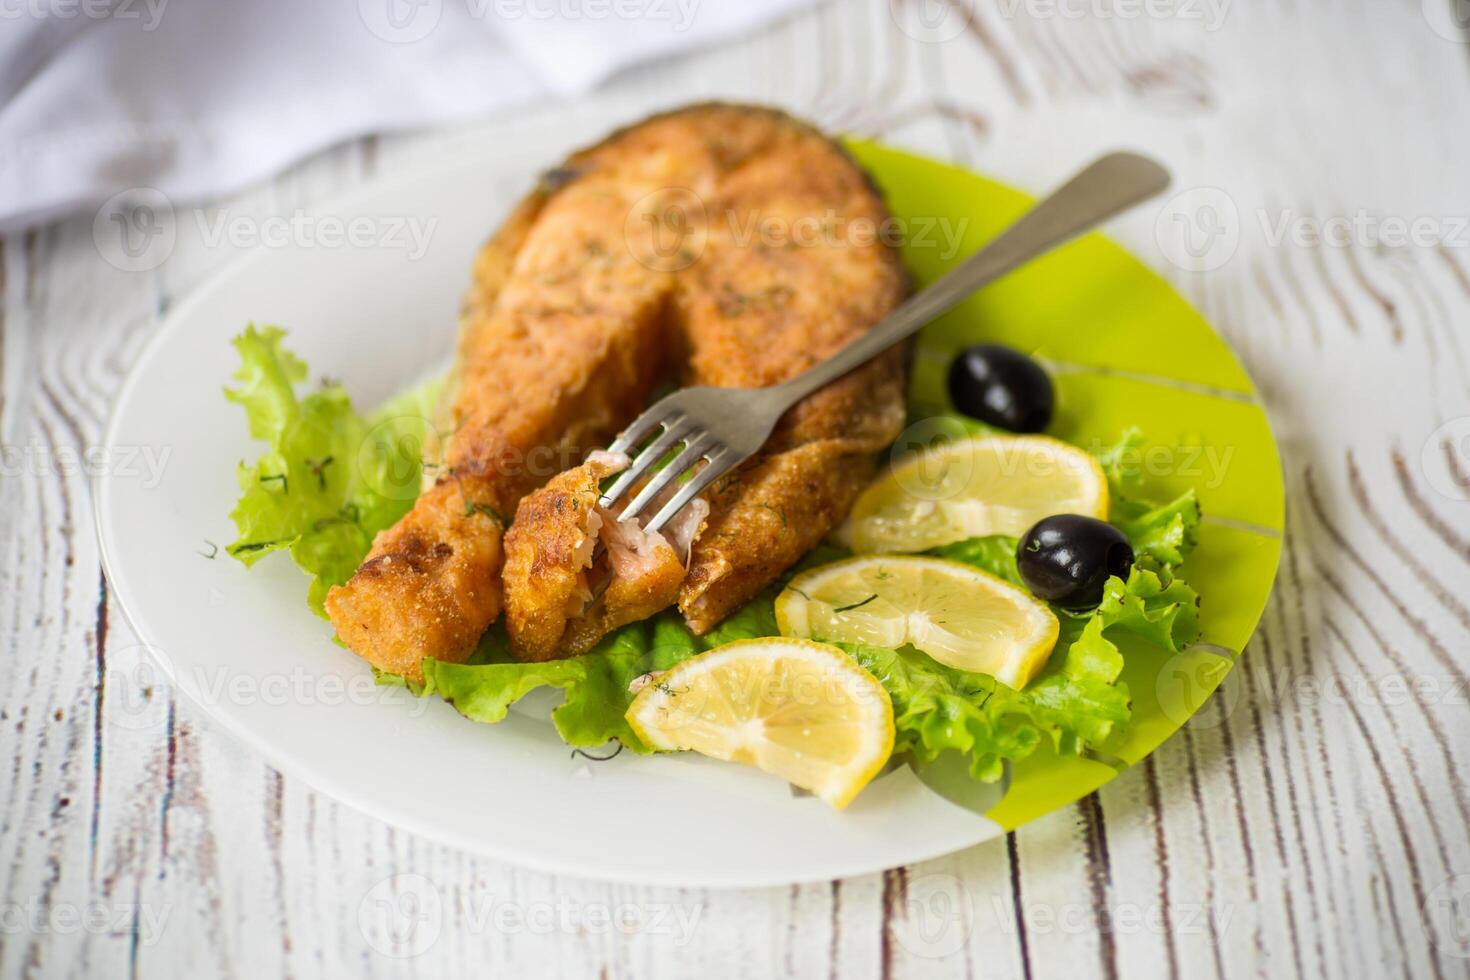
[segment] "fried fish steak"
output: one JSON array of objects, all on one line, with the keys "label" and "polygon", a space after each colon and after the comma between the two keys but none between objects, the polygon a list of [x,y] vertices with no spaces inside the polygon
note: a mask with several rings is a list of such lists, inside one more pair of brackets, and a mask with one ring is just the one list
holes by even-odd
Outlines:
[{"label": "fried fish steak", "polygon": [[520,660],[543,661],[586,651],[611,630],[650,616],[675,603],[685,577],[690,541],[709,509],[706,503],[695,500],[663,534],[646,532],[634,522],[620,522],[616,513],[598,504],[602,481],[628,467],[627,456],[596,452],[581,466],[568,471],[523,499],[505,538],[507,559],[504,574],[508,595],[535,599],[506,603],[506,629],[514,652]]},{"label": "fried fish steak", "polygon": [[[643,192],[631,218],[652,216],[647,237],[637,225],[624,241],[642,265],[670,270],[670,369],[679,383],[759,388],[785,381],[840,349],[888,314],[907,293],[907,279],[896,254],[876,234],[888,217],[881,198],[858,166],[838,146],[810,128],[772,111],[732,106],[705,106],[649,120],[575,159],[576,180],[612,180]],[[612,470],[592,464],[526,498],[505,541],[507,628],[515,656],[535,661],[584,652],[609,630],[677,603],[695,632],[706,632],[790,567],[840,522],[875,469],[874,455],[898,436],[904,417],[905,351],[895,349],[808,398],[785,416],[762,453],[719,482],[669,535],[675,541],[642,542],[650,560],[597,562],[599,540],[608,554],[642,530],[595,509],[596,482]]]},{"label": "fried fish steak", "polygon": [[670,287],[668,274],[638,263],[621,244],[623,222],[638,188],[588,180],[532,195],[478,257],[475,284],[468,298],[453,386],[450,436],[434,481],[400,523],[378,534],[364,563],[349,582],[330,591],[325,604],[335,628],[351,649],[380,669],[418,680],[424,656],[457,663],[466,660],[501,608],[502,515],[513,515],[522,497],[608,441],[634,417],[665,370]]}]

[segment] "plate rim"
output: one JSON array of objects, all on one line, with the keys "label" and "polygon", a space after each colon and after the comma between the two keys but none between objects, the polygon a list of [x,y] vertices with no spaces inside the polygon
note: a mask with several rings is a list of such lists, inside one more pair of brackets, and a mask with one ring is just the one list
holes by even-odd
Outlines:
[{"label": "plate rim", "polygon": [[[975,833],[963,844],[948,840],[929,847],[915,846],[902,861],[877,865],[856,852],[805,873],[743,873],[738,867],[718,878],[695,879],[629,863],[626,870],[559,860],[552,853],[519,851],[492,836],[469,838],[409,814],[377,797],[365,797],[327,771],[304,764],[260,737],[244,719],[211,706],[146,629],[130,587],[114,573],[118,565],[105,512],[113,498],[113,475],[104,471],[93,478],[91,511],[98,542],[100,566],[125,621],[151,659],[196,707],[275,770],[285,773],[355,811],[431,841],[522,868],[586,880],[663,887],[697,887],[715,889],[756,888],[815,883],[868,874],[930,860],[976,846],[1006,833],[1006,827],[976,813]],[[112,400],[102,432],[103,448],[113,447],[128,406],[135,400],[146,370],[193,313],[219,286],[271,256],[271,250],[257,247],[222,264],[179,301],[146,337]],[[435,166],[412,161],[399,173],[374,177],[351,190],[325,198],[313,209],[346,212],[386,193],[475,165],[505,165],[490,148]],[[1021,189],[954,162],[876,140],[866,142],[990,181],[1012,190]],[[1223,341],[1251,384],[1251,401],[1265,416],[1280,467],[1279,440],[1255,384],[1231,345],[1206,318],[1205,323]],[[1165,289],[1179,291],[1131,250],[1103,232],[1095,232],[1150,271]],[[1266,594],[1268,601],[1281,565],[1279,553]]]}]

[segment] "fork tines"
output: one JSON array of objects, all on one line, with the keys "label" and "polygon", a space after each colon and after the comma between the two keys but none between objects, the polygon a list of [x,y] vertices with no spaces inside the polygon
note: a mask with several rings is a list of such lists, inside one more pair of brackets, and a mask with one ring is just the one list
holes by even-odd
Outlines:
[{"label": "fork tines", "polygon": [[610,447],[610,452],[631,453],[648,434],[660,426],[663,430],[634,457],[630,465],[600,498],[602,506],[611,508],[678,445],[684,446],[674,458],[654,474],[619,515],[619,520],[634,520],[651,503],[657,500],[673,482],[705,459],[710,463],[689,479],[644,527],[648,531],[657,532],[721,473],[716,465],[723,450],[716,439],[681,411],[660,418],[651,411],[639,417]]}]

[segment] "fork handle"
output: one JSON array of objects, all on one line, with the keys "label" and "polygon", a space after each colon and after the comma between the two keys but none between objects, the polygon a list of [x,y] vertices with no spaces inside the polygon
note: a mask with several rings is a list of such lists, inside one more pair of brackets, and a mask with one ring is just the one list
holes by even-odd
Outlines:
[{"label": "fork handle", "polygon": [[834,355],[780,386],[790,396],[790,405],[876,357],[950,309],[972,293],[1037,256],[1081,234],[1110,217],[1165,190],[1171,179],[1162,165],[1137,154],[1119,152],[1098,159],[1037,205],[1000,235],[934,283],[909,298],[880,323]]}]

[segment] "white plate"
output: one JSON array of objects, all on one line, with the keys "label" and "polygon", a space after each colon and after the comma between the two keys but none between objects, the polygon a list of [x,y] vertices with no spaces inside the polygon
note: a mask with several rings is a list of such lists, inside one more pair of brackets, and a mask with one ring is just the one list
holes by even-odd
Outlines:
[{"label": "white plate", "polygon": [[[360,407],[368,407],[445,361],[453,345],[456,312],[474,250],[545,166],[600,132],[526,128],[507,152],[376,186],[340,206],[312,209],[313,216],[412,216],[437,220],[428,250],[415,261],[404,248],[271,247],[252,254],[180,304],[152,338],[123,387],[107,435],[110,460],[141,447],[169,455],[158,485],[121,466],[98,481],[97,514],[107,576],[132,626],[181,690],[274,766],[371,815],[434,839],[503,860],[561,874],[679,886],[762,886],[836,878],[911,863],[975,844],[1000,833],[998,825],[931,792],[904,767],[879,779],[841,814],[754,770],[689,756],[637,757],[628,752],[601,764],[573,757],[545,717],[546,699],[493,727],[469,722],[440,700],[416,700],[401,689],[373,686],[366,664],[332,642],[332,628],[305,606],[306,578],[280,553],[248,570],[222,552],[235,535],[227,515],[237,494],[235,466],[261,450],[247,435],[242,411],[220,395],[238,361],[229,341],[249,321],[286,327],[289,345],[317,371],[341,379]],[[203,557],[207,540],[222,546],[214,561]]]}]

